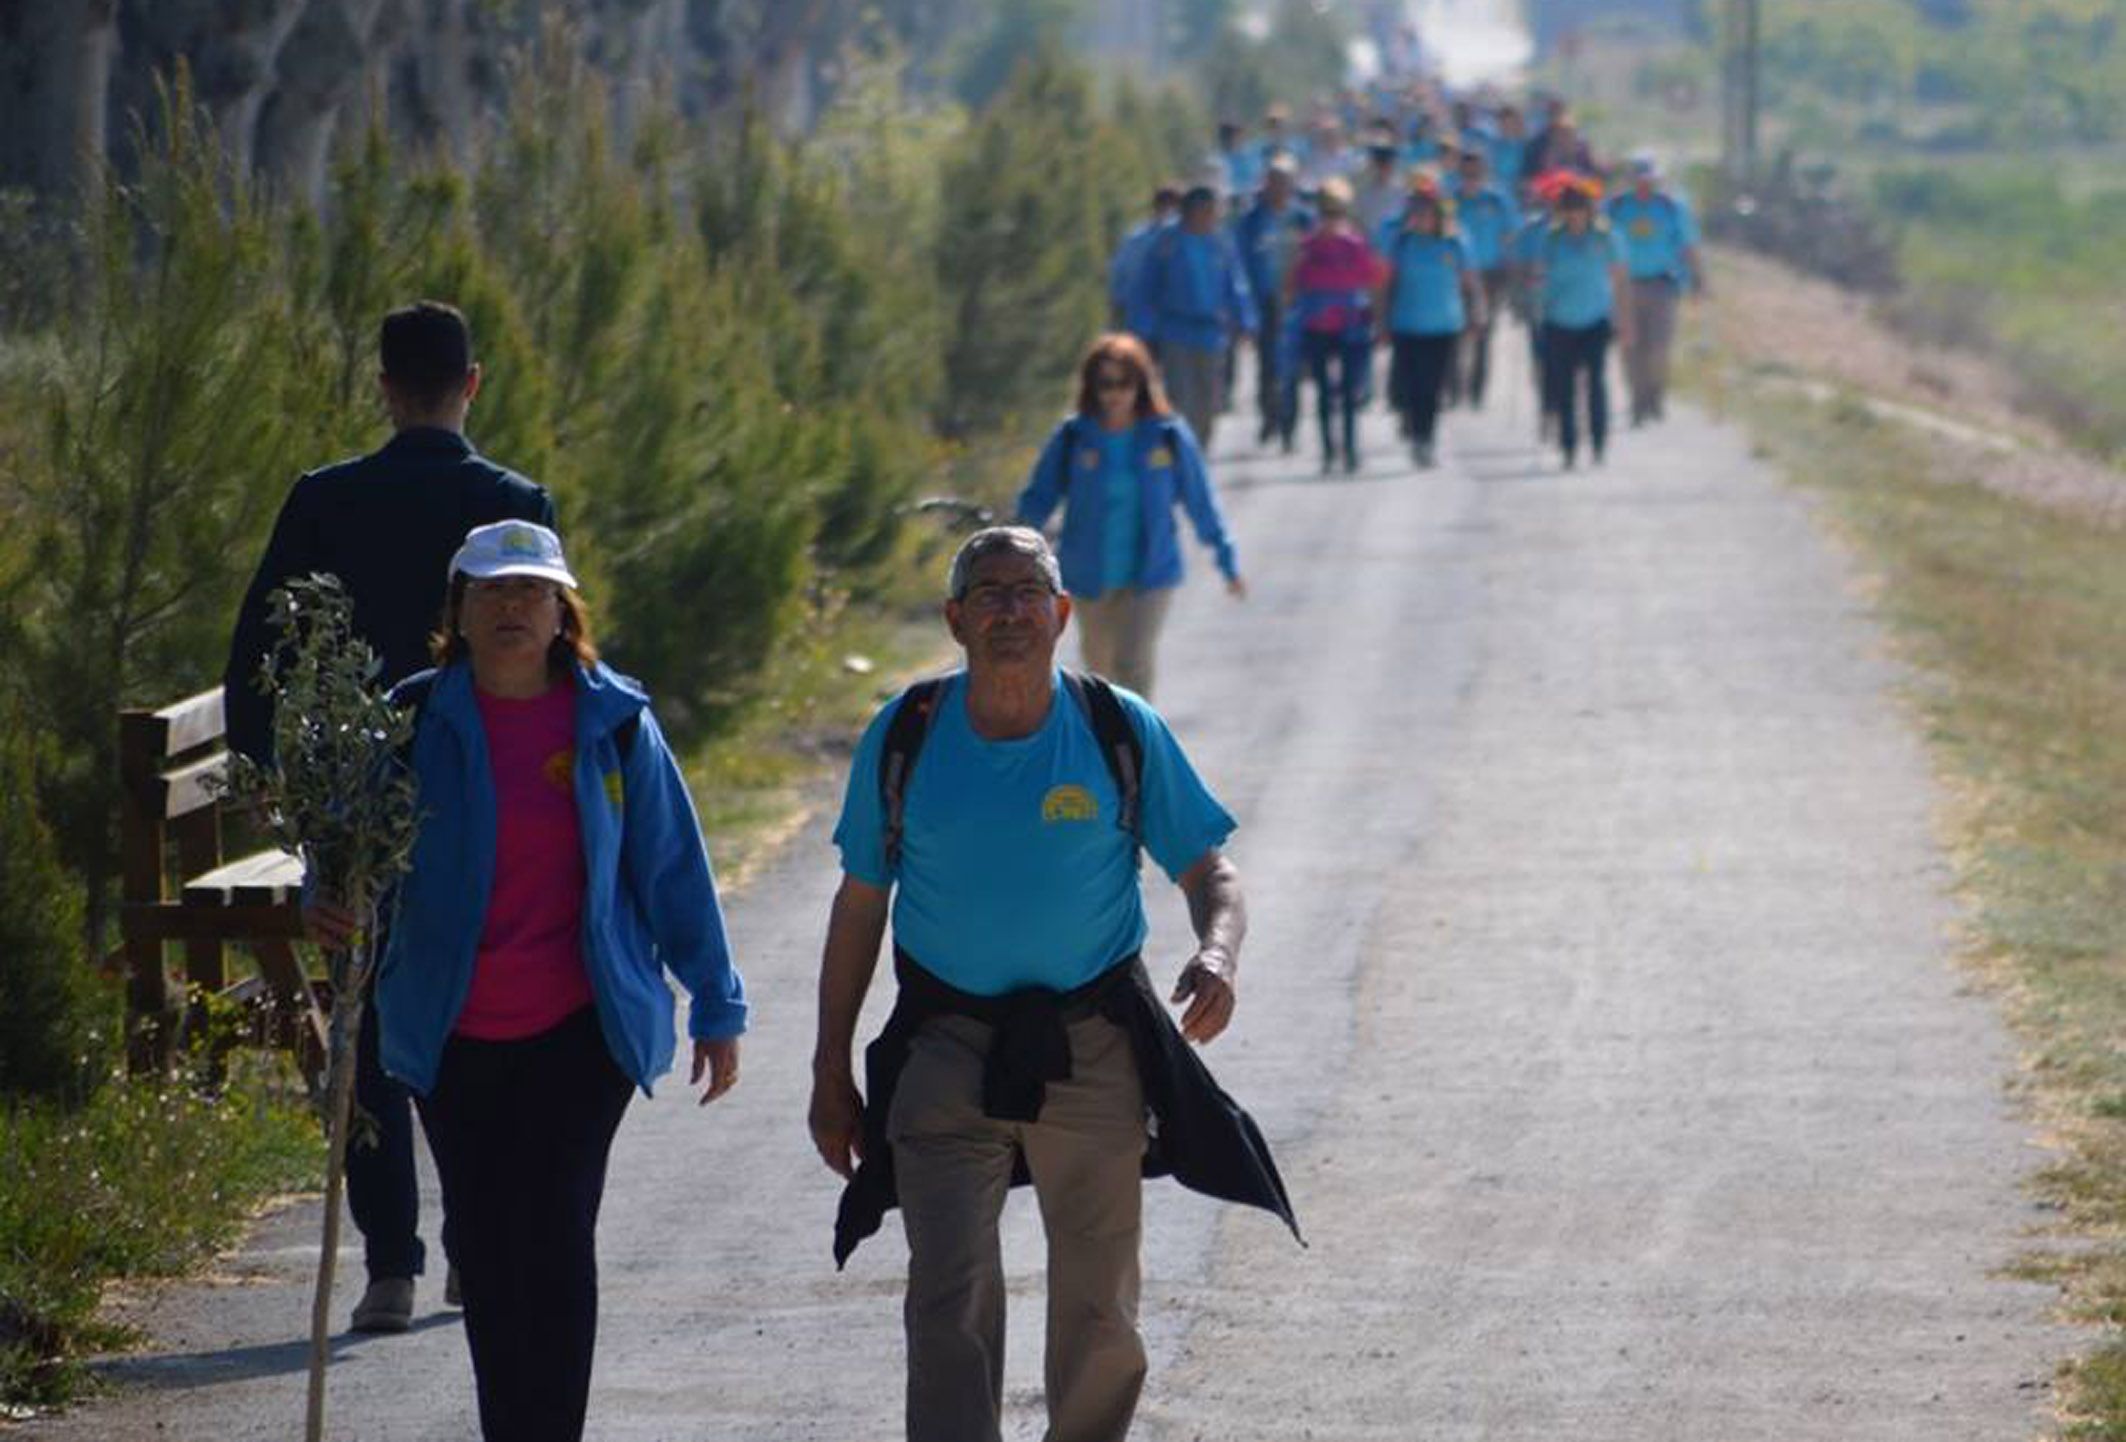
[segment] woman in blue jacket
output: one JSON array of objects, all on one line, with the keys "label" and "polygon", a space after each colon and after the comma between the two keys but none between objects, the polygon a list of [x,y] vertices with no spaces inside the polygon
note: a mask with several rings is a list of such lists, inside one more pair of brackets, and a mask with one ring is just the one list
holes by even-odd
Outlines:
[{"label": "woman in blue jacket", "polygon": [[[575,1442],[583,1433],[597,1314],[595,1228],[610,1145],[632,1093],[665,1073],[676,1049],[669,970],[691,993],[692,1080],[709,1079],[704,1104],[735,1084],[747,1003],[729,951],[710,866],[684,780],[637,686],[600,663],[557,536],[536,523],[508,521],[473,529],[454,558],[435,669],[402,682],[398,698],[419,710],[410,756],[422,820],[409,872],[400,886],[376,993],[383,1069],[414,1091],[439,1174],[463,1298],[483,1435],[490,1442]],[[312,907],[313,929],[329,941],[352,920],[335,907]]]},{"label": "woman in blue jacket", "polygon": [[1429,470],[1435,463],[1436,429],[1442,394],[1459,338],[1468,327],[1482,324],[1484,298],[1468,248],[1450,223],[1446,202],[1428,180],[1413,187],[1403,215],[1382,234],[1380,247],[1389,267],[1384,305],[1393,351],[1391,401],[1406,423],[1416,465]]},{"label": "woman in blue jacket", "polygon": [[1147,349],[1133,335],[1119,333],[1100,336],[1080,363],[1077,410],[1053,432],[1016,504],[1020,522],[1041,529],[1060,505],[1065,508],[1057,551],[1065,586],[1073,599],[1085,667],[1143,696],[1152,690],[1156,641],[1183,570],[1174,507],[1184,507],[1201,541],[1212,549],[1230,595],[1244,597],[1246,589],[1194,435],[1169,406]]}]

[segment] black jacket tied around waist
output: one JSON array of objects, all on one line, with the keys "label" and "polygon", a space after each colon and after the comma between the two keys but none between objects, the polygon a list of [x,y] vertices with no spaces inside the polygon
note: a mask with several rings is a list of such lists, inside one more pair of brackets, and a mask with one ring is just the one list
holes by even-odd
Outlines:
[{"label": "black jacket tied around waist", "polygon": [[[932,1016],[961,1014],[995,1028],[983,1075],[984,1113],[999,1120],[1037,1120],[1048,1081],[1070,1077],[1067,1024],[1094,1015],[1104,1016],[1127,1033],[1147,1105],[1148,1143],[1142,1167],[1145,1177],[1169,1175],[1192,1191],[1269,1211],[1300,1236],[1286,1190],[1261,1132],[1245,1111],[1222,1090],[1154,992],[1140,957],[1129,956],[1081,987],[1063,993],[1034,988],[1000,997],[979,996],[953,987],[896,948],[897,1001],[883,1029],[865,1052],[866,1097],[862,1120],[862,1161],[842,1194],[835,1227],[834,1256],[839,1268],[898,1202],[887,1124],[895,1091],[915,1035]],[[1022,1158],[1014,1170],[1013,1186],[1029,1180]]]}]

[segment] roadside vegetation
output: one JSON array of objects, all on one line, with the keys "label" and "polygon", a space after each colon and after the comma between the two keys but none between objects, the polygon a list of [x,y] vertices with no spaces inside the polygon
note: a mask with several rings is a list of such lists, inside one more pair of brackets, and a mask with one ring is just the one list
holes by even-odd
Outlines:
[{"label": "roadside vegetation", "polygon": [[[1010,0],[932,72],[884,49],[851,53],[821,123],[800,139],[739,115],[701,124],[634,95],[618,107],[560,29],[518,57],[508,103],[469,154],[444,157],[379,127],[343,139],[322,203],[271,193],[231,167],[178,74],[127,150],[133,162],[72,208],[0,195],[0,629],[12,661],[0,677],[0,1409],[61,1403],[84,1384],[81,1353],[124,1340],[97,1318],[109,1279],[181,1272],[227,1242],[262,1196],[314,1184],[322,1164],[317,1132],[281,1062],[189,1056],[170,1077],[128,1081],[118,987],[96,964],[115,944],[118,708],[173,700],[217,683],[236,602],[286,487],[300,470],[374,446],[384,430],[372,383],[375,323],[389,306],[426,294],[467,310],[487,377],[469,429],[481,448],[551,486],[608,655],[648,681],[687,758],[726,876],[744,874],[897,671],[935,656],[929,616],[949,535],[908,506],[926,492],[1001,501],[1066,394],[1069,367],[1105,317],[1105,258],[1160,179],[1194,172],[1212,131],[1199,86],[1096,76],[1062,47],[1078,8],[1061,0]],[[1296,75],[1292,26],[1314,38],[1313,63],[1342,63],[1317,6],[1290,2],[1263,38],[1229,33],[1238,7],[1205,0],[1184,46],[1243,96]]]},{"label": "roadside vegetation", "polygon": [[[2126,206],[2115,155],[2126,130],[2126,0],[1796,0],[1763,8],[1764,158],[1774,174],[1751,187],[1759,204],[1747,222],[1719,214],[1720,187],[1709,171],[1696,187],[1715,228],[1841,282],[1890,293],[1882,313],[1917,342],[1979,354],[2014,373],[2024,405],[2089,453],[2111,460],[2126,454],[2126,341],[2116,279],[2117,234]],[[1600,29],[1589,58],[1551,78],[1582,95],[1598,128],[1635,142],[1686,133],[1709,137],[1716,131],[1721,7],[1701,5],[1693,34],[1660,38],[1641,26]],[[1874,246],[1877,234],[1889,240],[1889,264],[1857,264],[1853,251]],[[1850,230],[1825,244],[1823,231]]]}]

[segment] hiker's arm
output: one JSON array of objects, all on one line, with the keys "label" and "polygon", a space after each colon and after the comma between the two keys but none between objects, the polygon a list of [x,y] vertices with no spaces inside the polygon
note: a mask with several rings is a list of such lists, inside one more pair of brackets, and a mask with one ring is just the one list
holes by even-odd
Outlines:
[{"label": "hiker's arm", "polygon": [[1042,529],[1062,501],[1063,493],[1062,479],[1069,461],[1067,437],[1071,427],[1067,419],[1055,429],[1033,467],[1027,483],[1017,498],[1015,505],[1016,520],[1020,523],[1038,529]]},{"label": "hiker's arm", "polygon": [[855,1162],[862,1159],[860,1137],[862,1101],[855,1085],[853,1055],[855,1026],[876,967],[888,915],[889,891],[845,874],[832,905],[819,982],[818,1030],[813,1063],[814,1085],[808,1121],[814,1142],[827,1166],[845,1177],[852,1175]]},{"label": "hiker's arm", "polygon": [[1185,872],[1178,883],[1187,901],[1199,946],[1183,971],[1171,998],[1175,1004],[1190,1003],[1179,1024],[1184,1037],[1198,1043],[1208,1043],[1223,1031],[1231,1020],[1236,1000],[1237,959],[1248,925],[1236,867],[1221,851],[1213,848]]},{"label": "hiker's arm", "polygon": [[263,764],[272,756],[273,699],[257,689],[261,667],[276,640],[266,604],[271,593],[292,578],[304,576],[319,568],[305,485],[300,480],[284,502],[238,613],[224,675],[224,716],[229,749]]}]

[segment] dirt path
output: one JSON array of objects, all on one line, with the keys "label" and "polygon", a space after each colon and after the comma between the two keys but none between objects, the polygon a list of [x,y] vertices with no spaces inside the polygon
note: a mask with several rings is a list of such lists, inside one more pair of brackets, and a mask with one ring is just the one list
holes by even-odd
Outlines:
[{"label": "dirt path", "polygon": [[[1245,828],[1235,847],[1255,914],[1239,1021],[1211,1058],[1278,1145],[1313,1247],[1160,1183],[1150,1201],[1145,1315],[1155,1368],[1139,1434],[1150,1439],[2017,1440],[2040,1431],[2052,1359],[2068,1350],[2042,1288],[1997,1279],[2029,1214],[2017,1180],[2037,1159],[2001,1094],[2013,1058],[1987,1003],[1965,994],[1947,957],[1945,875],[1930,834],[1931,782],[1843,563],[1734,436],[1687,412],[1659,432],[1621,437],[1607,470],[1560,478],[1530,448],[1527,398],[1508,388],[1483,416],[1451,416],[1442,470],[1411,473],[1378,418],[1362,475],[1319,479],[1309,458],[1259,458],[1229,420],[1219,470],[1257,595],[1237,608],[1197,576],[1165,642],[1163,708]],[[671,1085],[624,1125],[602,1232],[605,1310],[591,1436],[602,1439],[836,1439],[894,1436],[899,1412],[898,1242],[888,1229],[837,1276],[826,1256],[834,1189],[802,1134],[813,967],[833,871],[817,822],[732,910],[759,1016],[741,1092],[704,1115]],[[20,1435],[111,1442],[289,1438],[299,1419],[309,1207],[265,1225],[222,1286],[176,1290],[148,1315],[169,1350],[115,1368],[131,1394]],[[413,1335],[344,1342],[333,1385],[334,1437],[394,1442],[473,1436],[464,1343],[429,1286]],[[1013,1437],[1039,1436],[1039,1238],[1025,1198],[1011,1209]],[[1171,896],[1155,911],[1155,970],[1178,965],[1186,926]]]}]

